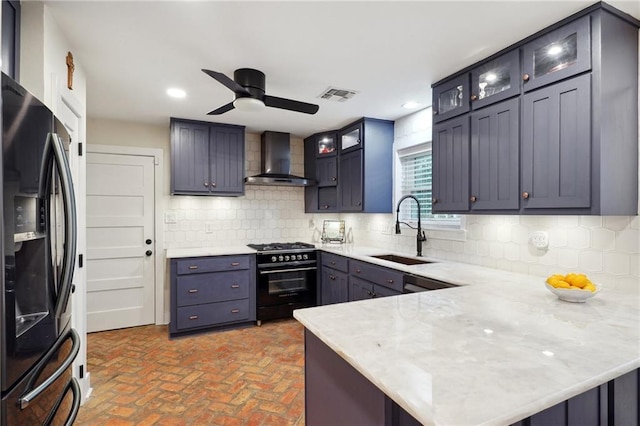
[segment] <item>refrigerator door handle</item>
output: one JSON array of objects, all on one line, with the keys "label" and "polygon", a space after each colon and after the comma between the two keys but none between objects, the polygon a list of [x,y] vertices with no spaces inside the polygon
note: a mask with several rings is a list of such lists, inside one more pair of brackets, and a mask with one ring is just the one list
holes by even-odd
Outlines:
[{"label": "refrigerator door handle", "polygon": [[39,183],[38,198],[45,200],[47,196],[48,186],[50,178],[50,172],[52,167],[53,155],[53,151],[51,148],[52,144],[53,134],[52,133],[48,133],[46,138],[42,160],[40,170],[39,179]]},{"label": "refrigerator door handle", "polygon": [[72,363],[78,354],[80,347],[80,339],[75,329],[71,328],[68,333],[62,336],[48,351],[35,368],[31,379],[26,388],[30,390],[33,384],[40,374],[41,370],[45,367],[51,358],[55,355],[66,340],[70,336],[72,340],[72,345],[71,352],[57,370],[50,376],[46,379],[38,386],[30,391],[25,395],[18,399],[18,403],[21,409],[24,409],[45,390],[55,382],[67,369]]},{"label": "refrigerator door handle", "polygon": [[65,153],[63,144],[58,134],[52,133],[50,139],[59,176],[62,189],[65,215],[65,247],[61,277],[60,287],[55,309],[55,317],[59,319],[66,309],[71,292],[76,255],[77,223],[75,197],[69,164]]},{"label": "refrigerator door handle", "polygon": [[79,386],[75,378],[71,378],[71,379],[58,399],[43,424],[48,425],[52,424],[52,422],[69,390],[71,390],[73,397],[73,403],[72,408],[63,426],[72,426],[79,412],[81,395]]}]

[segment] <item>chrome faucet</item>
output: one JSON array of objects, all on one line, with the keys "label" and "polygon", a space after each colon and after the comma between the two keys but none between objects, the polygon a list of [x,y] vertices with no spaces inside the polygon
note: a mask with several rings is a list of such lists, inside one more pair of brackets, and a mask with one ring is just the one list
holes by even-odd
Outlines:
[{"label": "chrome faucet", "polygon": [[417,235],[416,241],[417,245],[417,255],[415,256],[422,257],[422,243],[428,241],[424,232],[421,228],[421,209],[420,204],[418,200],[415,196],[411,195],[405,195],[398,201],[397,208],[397,213],[395,229],[395,234],[401,234],[400,223],[402,223],[413,229],[417,229],[405,222],[400,222],[399,219],[400,206],[403,201],[408,198],[411,198],[415,200],[418,206],[418,212]]}]

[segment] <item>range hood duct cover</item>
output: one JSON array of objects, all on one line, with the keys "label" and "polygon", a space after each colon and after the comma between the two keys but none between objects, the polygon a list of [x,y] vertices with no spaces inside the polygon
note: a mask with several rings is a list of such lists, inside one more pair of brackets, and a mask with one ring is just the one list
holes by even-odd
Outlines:
[{"label": "range hood duct cover", "polygon": [[261,136],[261,174],[245,178],[245,183],[256,185],[287,186],[307,186],[315,184],[313,180],[291,174],[291,157],[290,134],[286,133],[270,131],[265,131]]}]

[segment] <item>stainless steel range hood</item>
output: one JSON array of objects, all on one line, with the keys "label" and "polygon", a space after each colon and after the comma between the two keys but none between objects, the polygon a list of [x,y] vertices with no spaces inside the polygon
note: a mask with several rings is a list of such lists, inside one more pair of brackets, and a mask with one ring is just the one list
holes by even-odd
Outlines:
[{"label": "stainless steel range hood", "polygon": [[281,132],[265,131],[261,137],[261,174],[245,178],[246,184],[280,186],[307,186],[315,184],[313,180],[291,174],[291,159],[290,134]]}]

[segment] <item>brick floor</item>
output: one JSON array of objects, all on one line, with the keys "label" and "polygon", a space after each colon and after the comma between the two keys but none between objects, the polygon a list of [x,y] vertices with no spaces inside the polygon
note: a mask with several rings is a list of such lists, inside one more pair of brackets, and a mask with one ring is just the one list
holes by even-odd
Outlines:
[{"label": "brick floor", "polygon": [[304,425],[304,357],[303,328],[296,320],[283,320],[263,323],[262,327],[252,327],[235,330],[211,332],[173,339],[168,338],[167,326],[147,326],[89,334],[87,358],[93,392],[90,398],[80,409],[75,425]]}]

